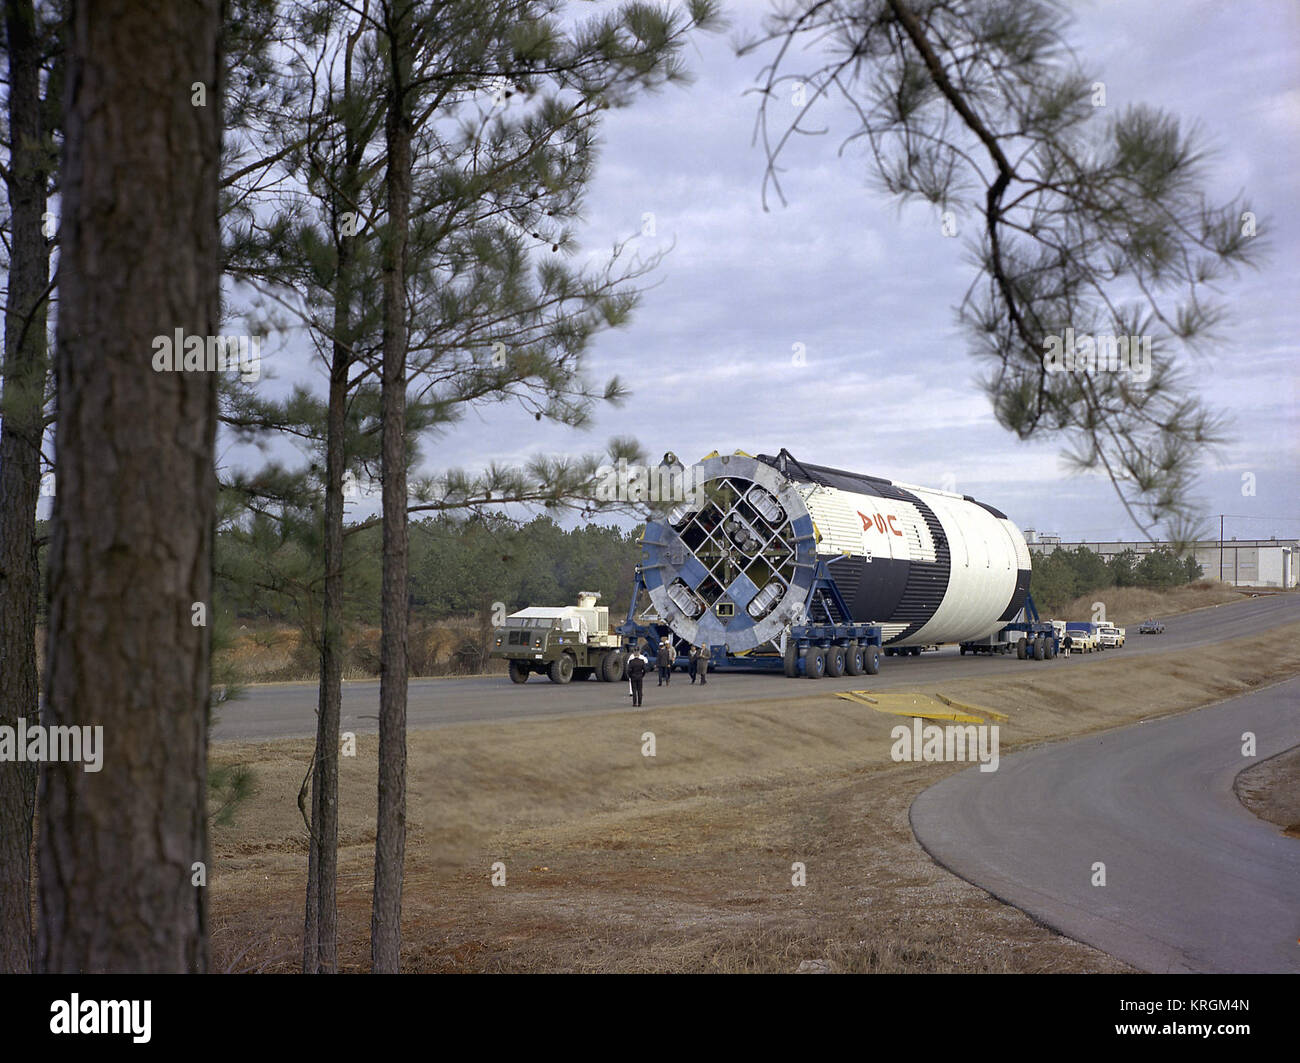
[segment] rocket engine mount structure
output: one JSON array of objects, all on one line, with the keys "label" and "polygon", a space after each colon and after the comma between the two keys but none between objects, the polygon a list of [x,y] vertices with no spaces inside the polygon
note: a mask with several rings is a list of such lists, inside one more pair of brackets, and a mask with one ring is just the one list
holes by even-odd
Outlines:
[{"label": "rocket engine mount structure", "polygon": [[886,647],[907,647],[987,638],[1015,617],[1025,602],[1032,566],[1023,534],[1005,514],[970,497],[801,462],[783,449],[779,455],[709,455],[689,471],[699,487],[695,500],[679,503],[645,528],[641,566],[645,585],[658,616],[679,638],[696,645],[725,646],[728,653],[744,653],[779,641],[789,626],[803,624],[818,561],[824,561],[851,614],[845,621],[881,625]]}]

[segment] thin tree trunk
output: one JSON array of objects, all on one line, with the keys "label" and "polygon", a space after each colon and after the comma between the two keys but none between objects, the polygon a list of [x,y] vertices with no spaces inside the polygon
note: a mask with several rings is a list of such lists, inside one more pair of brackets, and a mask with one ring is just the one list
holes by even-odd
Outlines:
[{"label": "thin tree trunk", "polygon": [[[70,22],[57,356],[57,490],[50,564],[51,590],[46,723],[102,728],[102,771],[88,772],[78,763],[49,763],[41,775],[39,837],[39,954],[46,971],[203,972],[208,962],[206,887],[195,883],[207,870],[206,765],[210,630],[193,624],[192,604],[209,604],[215,496],[216,381],[209,372],[158,372],[152,367],[156,337],[219,335],[218,185],[221,101],[220,64],[221,0],[84,0],[73,4]],[[196,81],[207,91],[203,106],[193,103]]]},{"label": "thin tree trunk", "polygon": [[378,802],[372,920],[372,970],[376,973],[397,973],[400,969],[401,911],[406,825],[406,730],[408,646],[408,537],[405,420],[406,348],[405,263],[412,182],[412,123],[407,113],[406,86],[410,62],[408,51],[409,1],[392,5],[396,10],[389,39],[391,80],[386,121],[387,168],[386,181],[388,228],[383,260],[382,470],[383,560]]},{"label": "thin tree trunk", "polygon": [[[322,618],[321,674],[312,811],[312,856],[309,885],[307,923],[309,949],[304,958],[305,973],[334,973],[337,969],[337,900],[338,764],[341,708],[344,521],[345,419],[351,353],[343,338],[348,334],[350,295],[342,278],[336,292],[334,325],[335,337],[331,368],[326,431],[326,473],[323,552],[325,573]],[[351,271],[350,257],[345,243],[340,247],[340,278]]]},{"label": "thin tree trunk", "polygon": [[[307,908],[304,939],[304,973],[335,973],[337,969],[337,920],[338,764],[342,691],[343,628],[344,508],[343,482],[346,469],[346,409],[350,371],[354,360],[352,322],[355,259],[354,252],[355,227],[341,231],[340,216],[355,211],[364,146],[356,142],[354,108],[346,105],[340,207],[335,212],[337,252],[334,298],[333,338],[326,424],[326,460],[323,553],[325,576],[323,602],[319,708],[312,810]],[[362,23],[349,37],[345,55],[343,91],[344,102],[351,104],[353,51],[365,28]]]},{"label": "thin tree trunk", "polygon": [[[39,713],[35,634],[39,601],[39,573],[36,540],[36,510],[39,495],[46,367],[49,250],[42,230],[49,170],[46,136],[41,123],[40,46],[32,0],[6,0],[5,29],[8,54],[10,153],[8,188],[12,233],[7,302],[4,323],[3,407],[0,411],[0,725],[15,727],[22,716],[35,725]],[[0,973],[30,972],[34,956],[31,859],[37,774],[34,762],[0,761]]]}]

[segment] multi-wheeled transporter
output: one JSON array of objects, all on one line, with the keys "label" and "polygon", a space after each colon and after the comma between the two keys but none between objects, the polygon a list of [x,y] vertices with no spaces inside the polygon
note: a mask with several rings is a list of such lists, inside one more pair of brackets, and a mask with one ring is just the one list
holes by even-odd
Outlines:
[{"label": "multi-wheeled transporter", "polygon": [[[1002,512],[968,497],[798,461],[784,449],[777,455],[711,454],[682,475],[687,497],[647,524],[632,607],[620,632],[629,642],[643,638],[653,646],[666,633],[678,651],[707,644],[714,667],[768,668],[806,677],[877,672],[883,651],[914,654],[930,644],[994,642],[1006,637],[1008,624],[1021,627],[1016,636],[1040,640],[1046,656],[1056,649],[1051,623],[1020,617],[1027,604],[1031,561],[1022,533]],[[648,594],[650,607],[638,613],[642,590]]]}]

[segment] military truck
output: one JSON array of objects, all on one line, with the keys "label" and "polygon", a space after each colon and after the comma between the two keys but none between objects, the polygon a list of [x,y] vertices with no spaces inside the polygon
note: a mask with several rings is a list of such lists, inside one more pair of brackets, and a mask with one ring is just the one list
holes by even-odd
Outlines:
[{"label": "military truck", "polygon": [[608,606],[598,606],[600,592],[579,592],[577,606],[555,607],[529,607],[507,616],[504,626],[495,629],[489,657],[508,660],[510,679],[516,683],[526,683],[532,673],[544,674],[554,683],[563,684],[575,679],[587,680],[594,676],[605,683],[620,680],[625,676],[625,662],[620,635],[610,631]]}]

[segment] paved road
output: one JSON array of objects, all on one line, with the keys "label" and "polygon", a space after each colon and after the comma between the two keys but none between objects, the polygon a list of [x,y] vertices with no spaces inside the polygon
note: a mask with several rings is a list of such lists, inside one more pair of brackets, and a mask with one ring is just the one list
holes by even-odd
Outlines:
[{"label": "paved road", "polygon": [[[1043,667],[1086,667],[1113,654],[1132,655],[1193,647],[1242,636],[1300,620],[1300,592],[1241,601],[1168,619],[1164,636],[1140,636],[1130,624],[1128,643],[1123,649],[1050,662],[1021,662],[1013,656],[961,657],[955,647],[914,658],[884,658],[879,676],[818,680],[824,690],[850,690],[868,685],[877,689]],[[504,676],[411,680],[408,699],[408,727],[416,730],[469,721],[498,721],[622,711],[629,705],[625,685],[591,681],[560,686],[535,676],[524,686],[515,686]],[[313,682],[249,686],[243,699],[220,708],[213,739],[250,741],[314,735],[318,688]],[[647,706],[745,701],[788,696],[795,681],[776,675],[723,674],[714,674],[707,688],[692,687],[684,674],[677,673],[668,692],[647,683]],[[345,682],[342,729],[363,733],[377,731],[378,681]]]},{"label": "paved road", "polygon": [[[1066,935],[1088,943],[1141,969],[1157,972],[1300,972],[1300,842],[1245,810],[1232,791],[1233,779],[1243,768],[1300,743],[1300,682],[1299,678],[1198,711],[1007,756],[995,773],[961,772],[921,793],[910,807],[915,836],[938,863]],[[1243,759],[1241,737],[1246,730],[1258,736],[1257,758]],[[1092,865],[1105,863],[1106,886],[1091,885]]]}]

